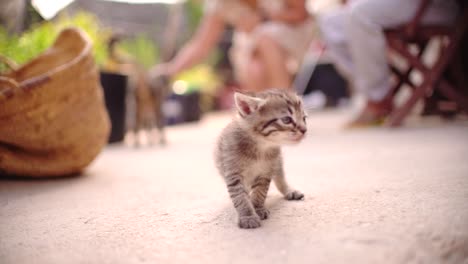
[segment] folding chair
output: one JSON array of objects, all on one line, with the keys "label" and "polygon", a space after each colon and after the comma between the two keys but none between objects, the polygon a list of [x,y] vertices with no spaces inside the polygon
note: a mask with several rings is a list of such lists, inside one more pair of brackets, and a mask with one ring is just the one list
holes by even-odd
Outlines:
[{"label": "folding chair", "polygon": [[[407,24],[395,29],[387,30],[386,35],[388,46],[391,52],[395,52],[401,56],[408,64],[408,68],[402,71],[390,64],[390,68],[397,78],[393,92],[397,92],[402,85],[406,84],[413,88],[410,97],[403,103],[401,107],[397,108],[392,112],[387,121],[387,125],[394,127],[401,125],[403,121],[418,101],[431,95],[436,88],[443,95],[457,104],[458,107],[468,112],[468,98],[461,91],[468,88],[461,80],[464,74],[460,72],[460,68],[453,70],[457,71],[455,75],[458,79],[456,87],[446,79],[444,73],[449,70],[454,61],[457,50],[461,48],[462,39],[467,29],[468,23],[468,3],[465,1],[459,1],[460,5],[460,13],[454,25],[450,26],[432,25],[420,25],[421,20],[430,3],[430,0],[422,0],[419,8],[412,21]],[[442,39],[438,57],[432,66],[425,66],[421,59],[429,41],[434,38],[438,38]],[[422,84],[417,85],[410,80],[410,75],[414,70],[419,71],[423,78]],[[415,55],[410,50],[410,45],[418,47]]]}]

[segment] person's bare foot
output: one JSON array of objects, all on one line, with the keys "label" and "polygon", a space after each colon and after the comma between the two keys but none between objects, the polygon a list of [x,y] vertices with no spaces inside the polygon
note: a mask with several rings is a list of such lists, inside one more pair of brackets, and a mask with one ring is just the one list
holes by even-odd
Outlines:
[{"label": "person's bare foot", "polygon": [[346,128],[355,128],[375,126],[379,126],[383,124],[385,120],[391,112],[393,108],[392,99],[394,99],[390,97],[378,102],[368,101],[365,107],[357,117],[346,125]]}]

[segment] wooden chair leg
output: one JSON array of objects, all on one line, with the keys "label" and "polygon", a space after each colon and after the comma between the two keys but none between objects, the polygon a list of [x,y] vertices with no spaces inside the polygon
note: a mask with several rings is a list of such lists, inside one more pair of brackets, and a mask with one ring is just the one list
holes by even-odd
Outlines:
[{"label": "wooden chair leg", "polygon": [[468,96],[468,78],[464,73],[464,68],[461,54],[456,54],[456,59],[455,57],[454,63],[452,63],[450,70],[452,74],[455,85],[456,86],[458,91],[465,96]]},{"label": "wooden chair leg", "polygon": [[433,79],[426,79],[421,85],[415,89],[408,100],[399,108],[393,111],[390,116],[386,124],[391,127],[396,127],[400,126],[405,118],[410,112],[418,100],[422,99],[430,88],[434,85]]},{"label": "wooden chair leg", "polygon": [[423,83],[415,89],[408,100],[398,109],[394,110],[387,121],[387,125],[394,127],[401,126],[404,119],[410,112],[418,100],[422,99],[427,94],[433,89],[435,85],[440,79],[444,68],[445,68],[454,52],[454,42],[451,42],[444,52],[440,56],[433,69],[429,70],[419,61],[416,61],[416,58],[412,57],[407,58],[416,62],[411,64],[421,71],[424,77]]},{"label": "wooden chair leg", "polygon": [[[391,92],[393,96],[398,93],[398,92],[404,84],[408,84],[411,88],[416,89],[416,85],[411,81],[410,76],[410,75],[414,69],[410,62],[408,66],[408,67],[403,73],[393,65],[389,65],[391,70],[398,80],[394,86],[391,90]],[[418,48],[419,48],[418,52],[416,55],[418,59],[420,59],[424,53],[425,50],[427,46],[427,42],[422,43],[418,44]]]},{"label": "wooden chair leg", "polygon": [[394,66],[390,65],[390,68],[392,72],[397,78],[398,80],[392,89],[392,90],[395,94],[404,84],[408,84],[411,88],[415,88],[415,84],[410,80],[409,76],[414,68],[410,66],[406,71],[402,73],[397,69]]},{"label": "wooden chair leg", "polygon": [[466,111],[464,112],[468,112],[468,100],[466,96],[460,93],[455,89],[445,80],[441,80],[441,81],[438,88],[441,93],[449,99],[455,102],[460,107]]},{"label": "wooden chair leg", "polygon": [[433,89],[435,84],[440,80],[443,72],[447,67],[448,64],[452,59],[459,45],[460,40],[466,27],[459,27],[455,34],[451,36],[448,44],[441,53],[437,61],[434,65],[432,69],[428,70],[426,66],[406,49],[399,49],[399,52],[401,52],[415,68],[421,71],[424,77],[423,83],[415,89],[409,99],[400,108],[393,111],[385,125],[392,127],[400,127],[404,119],[410,112],[418,100],[422,99],[425,95]]}]

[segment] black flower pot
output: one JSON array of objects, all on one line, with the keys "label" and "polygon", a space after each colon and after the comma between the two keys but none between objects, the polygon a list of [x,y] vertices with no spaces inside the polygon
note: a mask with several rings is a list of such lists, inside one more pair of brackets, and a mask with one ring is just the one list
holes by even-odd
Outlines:
[{"label": "black flower pot", "polygon": [[111,143],[119,142],[123,141],[125,134],[125,116],[126,108],[125,110],[126,100],[127,76],[119,74],[106,72],[101,72],[100,75],[101,80],[101,84],[103,88],[106,106],[108,111],[111,122],[112,127],[110,135],[108,142]]}]

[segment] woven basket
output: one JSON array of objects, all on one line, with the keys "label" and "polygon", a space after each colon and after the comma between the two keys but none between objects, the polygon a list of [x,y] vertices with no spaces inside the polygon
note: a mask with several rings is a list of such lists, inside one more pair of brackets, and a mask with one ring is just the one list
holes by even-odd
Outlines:
[{"label": "woven basket", "polygon": [[53,45],[41,55],[20,68],[16,69],[14,64],[10,62],[5,63],[12,68],[11,72],[0,76],[0,174],[16,175],[34,177],[47,177],[67,175],[78,173],[90,163],[99,153],[106,144],[110,129],[110,123],[106,111],[99,79],[98,71],[91,53],[91,45],[87,36],[80,29],[70,28],[61,32]]}]

